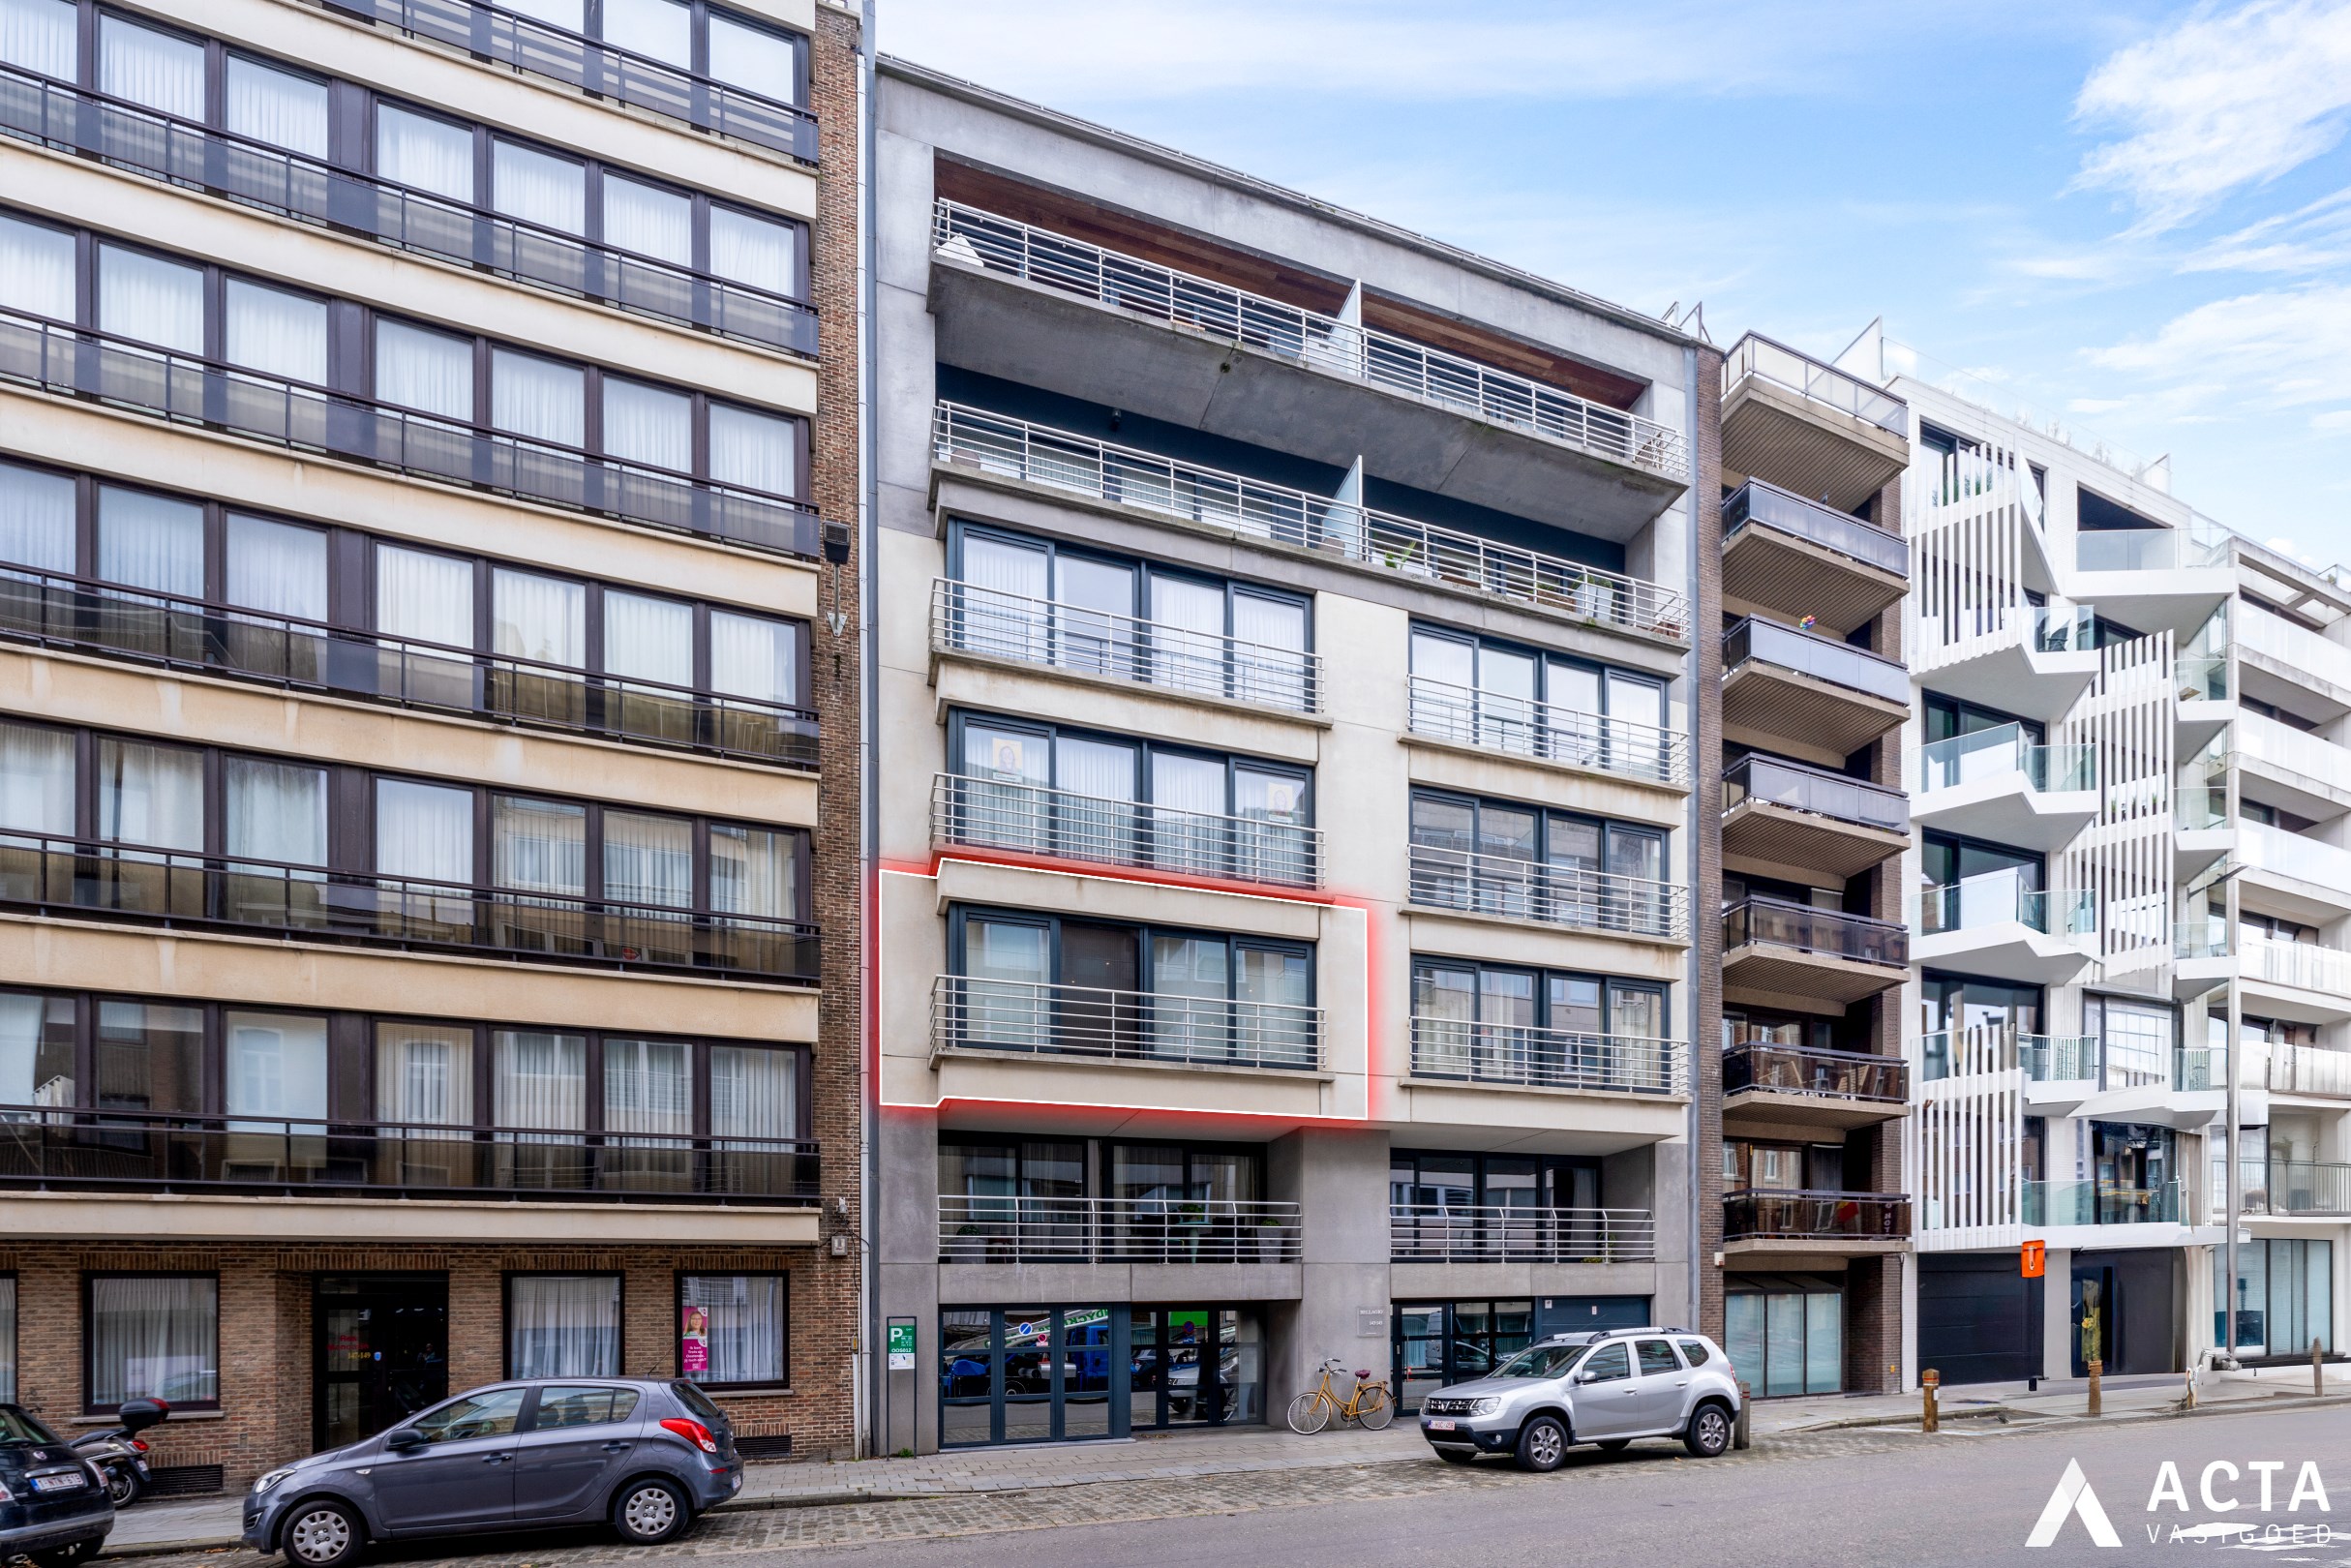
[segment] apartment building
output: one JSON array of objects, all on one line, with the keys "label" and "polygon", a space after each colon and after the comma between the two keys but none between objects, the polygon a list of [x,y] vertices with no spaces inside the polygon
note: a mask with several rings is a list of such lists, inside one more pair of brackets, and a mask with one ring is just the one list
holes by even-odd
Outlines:
[{"label": "apartment building", "polygon": [[1904,1259],[1912,1227],[1900,1155],[1908,1099],[1898,1003],[1909,970],[1899,871],[1912,826],[1897,738],[1911,710],[1901,607],[1910,578],[1901,478],[1911,462],[1910,411],[1898,394],[1751,332],[1720,358],[1720,523],[1700,550],[1719,587],[1719,645],[1702,723],[1701,811],[1719,851],[1705,877],[1720,909],[1719,994],[1703,998],[1700,1039],[1720,1036],[1702,1079],[1704,1250],[1712,1253],[1704,1318],[1757,1398],[1899,1387]]},{"label": "apartment building", "polygon": [[1230,171],[889,59],[877,86],[877,531],[874,1349],[877,1447],[928,1449],[1279,1419],[1323,1363],[1391,1371],[1407,1405],[1548,1331],[1691,1318],[1695,939],[1697,675],[1693,596],[1717,366],[1699,341],[1671,326]]},{"label": "apartment building", "polygon": [[137,1395],[172,1402],[155,1453],[166,1491],[231,1486],[286,1458],[368,1433],[444,1393],[506,1375],[684,1374],[726,1402],[752,1453],[845,1451],[854,1438],[858,673],[854,608],[856,181],[854,26],[811,0],[540,0],[511,9],[467,0],[0,0],[0,1390],[70,1431]]}]

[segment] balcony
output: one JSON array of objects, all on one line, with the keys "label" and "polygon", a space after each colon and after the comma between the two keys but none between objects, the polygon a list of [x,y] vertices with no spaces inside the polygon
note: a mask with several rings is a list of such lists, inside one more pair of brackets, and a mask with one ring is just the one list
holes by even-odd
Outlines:
[{"label": "balcony", "polygon": [[1273,543],[1320,553],[1431,585],[1500,598],[1588,625],[1686,645],[1689,637],[1687,598],[1662,586],[1560,558],[1240,475],[1193,465],[942,401],[934,414],[934,456],[938,462],[1145,510]]},{"label": "balcony", "polygon": [[171,184],[343,232],[355,231],[402,249],[719,336],[811,356],[817,354],[817,315],[812,307],[784,295],[655,258],[588,242],[563,231],[461,203],[16,69],[0,66],[0,132],[58,150],[81,153]]},{"label": "balcony", "polygon": [[[2351,952],[2315,944],[2273,939],[2250,930],[2240,930],[2236,959],[2238,972],[2247,988],[2246,1009],[2262,1015],[2301,1023],[2326,1024],[2351,1020]],[[2225,940],[2225,922],[2208,919],[2208,922],[2183,922],[2218,927],[2212,933]]]},{"label": "balcony", "polygon": [[[2351,648],[2240,598],[2232,607],[2233,630],[2241,662],[2247,674],[2257,672],[2284,689],[2275,693],[2283,698],[2289,689],[2320,695],[2336,709],[2351,706]],[[2272,695],[2256,688],[2254,696]]]},{"label": "balcony", "polygon": [[2060,984],[2079,974],[2096,955],[2097,923],[2095,903],[2089,890],[2049,890],[2028,888],[2019,873],[2005,869],[1918,890],[1914,901],[1915,955],[1922,963],[2025,983]]},{"label": "balcony", "polygon": [[470,1199],[501,1203],[532,1200],[808,1205],[819,1199],[817,1145],[801,1140],[381,1124],[344,1124],[239,1116],[235,1119],[0,1106],[0,1188],[196,1193],[218,1191],[270,1196]]},{"label": "balcony", "polygon": [[819,157],[816,118],[797,106],[476,0],[316,0],[323,8],[449,45],[507,70],[538,75],[708,132],[742,139],[814,166]]},{"label": "balcony", "polygon": [[1551,1209],[1491,1205],[1479,1206],[1390,1202],[1391,1262],[1475,1264],[1480,1263],[1608,1264],[1656,1261],[1655,1220],[1651,1211],[1641,1209]]},{"label": "balcony", "polygon": [[1908,546],[1902,537],[1760,479],[1751,479],[1723,501],[1722,592],[1734,607],[1748,607],[1791,620],[1812,614],[1838,638],[1849,634],[1902,599],[1909,586]]},{"label": "balcony", "polygon": [[945,773],[934,776],[931,803],[932,843],[1017,860],[1038,857],[1076,863],[1144,869],[1170,877],[1311,889],[1321,884],[1322,839],[1321,829],[1257,816],[1238,816],[1184,811],[1138,801],[1083,795],[1026,783]]},{"label": "balcony", "polygon": [[2099,671],[2095,612],[2092,606],[1973,602],[1973,595],[1991,590],[1978,581],[1985,569],[1978,563],[1937,558],[1923,563],[1914,596],[1910,648],[1912,667],[1928,689],[2046,724],[2056,722],[2073,708]]},{"label": "balcony", "polygon": [[1301,1258],[1302,1221],[1298,1203],[1206,1198],[1118,1198],[940,1193],[938,1200],[939,1261],[944,1264],[1061,1263],[1085,1264],[1215,1264],[1297,1263]]},{"label": "balcony", "polygon": [[2351,1052],[2300,1045],[2273,1044],[2267,1047],[2268,1063],[2263,1079],[2271,1093],[2351,1101]]},{"label": "balcony", "polygon": [[517,657],[332,626],[328,623],[17,567],[0,568],[0,637],[137,663],[496,722],[806,769],[819,764],[816,713],[789,705],[586,671]]},{"label": "balcony", "polygon": [[1408,907],[1416,911],[1464,914],[1537,922],[1573,930],[1680,944],[1689,942],[1688,889],[1677,884],[1571,864],[1552,864],[1415,843],[1410,849]]},{"label": "balcony", "polygon": [[1321,709],[1321,660],[1317,654],[1028,596],[940,578],[932,585],[931,651],[1067,672],[1088,678],[1142,686],[1185,697],[1309,715]]},{"label": "balcony", "polygon": [[1551,385],[1356,323],[942,198],[935,206],[930,297],[941,361],[983,371],[1020,366],[1022,377],[1071,396],[1345,467],[1375,453],[1383,479],[1618,541],[1642,530],[1690,484],[1688,448],[1681,431]]},{"label": "balcony", "polygon": [[980,1052],[1069,1057],[1170,1067],[1319,1072],[1324,1063],[1324,1013],[1316,1007],[1172,992],[1139,992],[1046,982],[939,975],[934,979],[931,1024],[932,1053]]},{"label": "balcony", "polygon": [[2227,792],[2223,785],[2183,785],[2173,792],[2174,831],[2173,842],[2175,887],[2186,885],[2235,850],[2236,834],[2227,813]]},{"label": "balcony", "polygon": [[2119,620],[2147,634],[2168,629],[2183,638],[2195,631],[2235,590],[2228,533],[2201,517],[2191,516],[2182,528],[2160,528],[2077,530],[2074,536],[2074,593],[2100,603]]},{"label": "balcony", "polygon": [[1722,462],[1726,477],[1760,474],[1811,496],[1824,496],[1837,511],[1851,511],[1891,482],[1909,465],[1909,411],[1903,399],[1768,339],[1750,333],[1732,346],[1723,364]]},{"label": "balcony", "polygon": [[1768,874],[1799,881],[1816,870],[1843,880],[1900,853],[1909,846],[1910,808],[1906,795],[1866,781],[1763,756],[1751,754],[1731,766],[1723,775],[1722,845],[1725,856]]},{"label": "balcony", "polygon": [[2178,1181],[2141,1189],[2093,1181],[2027,1180],[2021,1184],[2023,1224],[2032,1227],[2050,1228],[2072,1225],[2190,1222]]},{"label": "balcony", "polygon": [[1927,743],[1920,748],[1916,814],[1921,825],[1995,843],[2046,852],[2068,844],[2095,816],[2099,808],[2097,755],[2093,746],[2030,744],[2021,726],[2013,723]]},{"label": "balcony", "polygon": [[0,379],[155,416],[167,422],[217,430],[296,452],[329,457],[543,504],[809,558],[817,553],[818,519],[814,509],[790,498],[705,481],[680,472],[618,461],[546,441],[482,430],[319,387],[8,311],[0,311]]},{"label": "balcony", "polygon": [[1908,975],[1909,936],[1898,923],[1761,896],[1752,896],[1722,911],[1725,996],[1766,1006],[1785,1006],[1808,1012],[1840,1012],[1852,1003],[1902,983]]},{"label": "balcony", "polygon": [[1851,1255],[1903,1251],[1912,1232],[1911,1201],[1907,1195],[1858,1191],[1743,1190],[1723,1195],[1725,1251],[1766,1254],[1809,1252]]},{"label": "balcony", "polygon": [[2277,1218],[2309,1217],[2330,1218],[2351,1216],[2351,1163],[2273,1161],[2266,1163],[2244,1162],[2241,1167],[2241,1213]]},{"label": "balcony", "polygon": [[1930,1082],[2021,1069],[2027,1083],[2095,1084],[2100,1075],[2098,1042],[2095,1038],[2012,1033],[2004,1027],[1980,1026],[1974,1029],[1928,1034],[1917,1038],[1921,1081]]},{"label": "balcony", "polygon": [[1454,684],[1416,674],[1409,678],[1408,729],[1413,736],[1602,773],[1632,782],[1686,791],[1690,783],[1688,739],[1680,733],[1631,719],[1601,715],[1521,697]]},{"label": "balcony", "polygon": [[1900,726],[1910,714],[1910,676],[1903,666],[1868,651],[1770,621],[1749,618],[1736,622],[1722,636],[1722,721],[1727,739],[1769,750],[1796,750],[1824,765],[1838,766],[1867,742]]},{"label": "balcony", "polygon": [[2240,820],[2236,826],[2237,857],[2256,884],[2264,887],[2266,899],[2282,907],[2277,911],[2322,926],[2351,911],[2351,850],[2313,837],[2249,820]]},{"label": "balcony", "polygon": [[1839,1129],[1873,1125],[1908,1114],[1908,1068],[1901,1058],[1815,1048],[1750,1039],[1725,1047],[1723,1062],[1724,1120],[1750,1119]]},{"label": "balcony", "polygon": [[662,907],[532,890],[494,889],[206,855],[108,841],[76,840],[11,830],[0,834],[0,902],[42,915],[266,935],[306,942],[354,942],[526,961],[697,973],[734,979],[815,982],[819,977],[819,929],[805,922],[744,913]]},{"label": "balcony", "polygon": [[1420,1078],[1592,1093],[1681,1097],[1688,1094],[1687,1046],[1679,1041],[1417,1015],[1411,1021],[1411,1073]]},{"label": "balcony", "polygon": [[2232,739],[2239,767],[2257,782],[2262,802],[2306,818],[2326,821],[2351,807],[2351,749],[2318,735],[2300,730],[2259,712],[2246,710],[2237,713]]}]

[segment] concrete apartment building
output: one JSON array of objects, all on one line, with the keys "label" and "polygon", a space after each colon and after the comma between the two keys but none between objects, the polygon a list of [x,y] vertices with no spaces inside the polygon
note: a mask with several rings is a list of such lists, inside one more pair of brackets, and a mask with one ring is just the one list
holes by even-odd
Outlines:
[{"label": "concrete apartment building", "polygon": [[889,59],[877,85],[877,531],[874,1336],[877,1446],[887,1452],[1276,1419],[1325,1359],[1391,1371],[1406,1405],[1546,1331],[1693,1315],[1692,1047],[1698,1002],[1696,687],[1698,515],[1710,512],[1714,356],[1683,331],[1253,179]]},{"label": "concrete apartment building", "polygon": [[857,164],[854,27],[811,0],[537,0],[526,7],[378,0],[0,0],[0,1391],[70,1430],[140,1394],[174,1404],[155,1442],[163,1487],[199,1491],[375,1430],[445,1392],[510,1374],[684,1373],[725,1400],[755,1453],[846,1451],[854,1442],[858,698],[854,578]]}]

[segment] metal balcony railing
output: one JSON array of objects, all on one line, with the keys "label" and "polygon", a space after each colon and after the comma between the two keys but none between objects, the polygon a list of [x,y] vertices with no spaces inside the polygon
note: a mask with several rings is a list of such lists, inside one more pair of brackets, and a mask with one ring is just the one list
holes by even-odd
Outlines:
[{"label": "metal balcony railing", "polygon": [[1723,774],[1723,808],[1726,813],[1743,801],[1753,799],[1864,828],[1905,832],[1911,828],[1909,799],[1903,792],[1808,766],[1752,754],[1732,765]]},{"label": "metal balcony railing", "polygon": [[1867,917],[1819,909],[1763,895],[1753,895],[1723,910],[1723,943],[1726,950],[1748,945],[1788,948],[1828,956],[1891,966],[1908,965],[1908,931],[1903,925]]},{"label": "metal balcony railing", "polygon": [[1016,1263],[1039,1262],[1191,1264],[1293,1263],[1301,1256],[1302,1224],[1298,1203],[1192,1197],[1118,1198],[941,1193],[939,1197],[939,1261],[943,1263]]},{"label": "metal balcony railing", "polygon": [[1778,384],[1826,406],[1906,438],[1908,435],[1908,412],[1906,400],[1752,331],[1741,338],[1726,355],[1723,367],[1723,389],[1726,396],[1738,380],[1751,376]]},{"label": "metal balcony railing", "polygon": [[1903,1059],[1871,1054],[1823,1049],[1761,1040],[1748,1040],[1726,1046],[1723,1059],[1723,1093],[1745,1091],[1793,1094],[1852,1101],[1905,1103],[1908,1098],[1908,1069]]},{"label": "metal balcony railing", "polygon": [[1722,636],[1722,665],[1726,678],[1747,663],[1775,666],[1876,698],[1907,703],[1910,696],[1910,676],[1905,666],[1860,648],[1766,620],[1747,617],[1729,628]]},{"label": "metal balcony railing", "polygon": [[2016,1037],[2018,1061],[2029,1082],[2095,1081],[2101,1077],[2100,1041],[2095,1037],[2063,1037],[2044,1035],[2023,1035]]},{"label": "metal balcony railing", "polygon": [[1316,654],[945,579],[934,580],[931,623],[932,648],[1076,672],[1186,694],[1305,713],[1317,712],[1321,698],[1321,659]]},{"label": "metal balcony railing", "polygon": [[2021,1184],[2023,1223],[2035,1226],[2173,1222],[2182,1222],[2185,1213],[2181,1184],[2176,1181],[2141,1188],[2091,1181],[2030,1180]]},{"label": "metal balcony railing", "polygon": [[1606,626],[1687,643],[1687,597],[1660,585],[1524,548],[943,401],[933,414],[936,459],[1307,549],[1316,549],[1415,579],[1489,593]]},{"label": "metal balcony railing", "polygon": [[1556,1209],[1496,1205],[1476,1206],[1391,1202],[1390,1211],[1392,1262],[1442,1262],[1612,1263],[1655,1261],[1656,1255],[1654,1213],[1644,1209],[1582,1208]]},{"label": "metal balcony railing", "polygon": [[543,891],[486,888],[105,841],[0,830],[0,901],[52,915],[139,919],[173,925],[260,931],[286,938],[392,944],[518,959],[715,972],[763,979],[813,981],[819,977],[819,930],[811,923],[758,915],[657,906]]},{"label": "metal balcony railing", "polygon": [[471,1197],[501,1202],[531,1198],[807,1204],[818,1198],[818,1148],[811,1141],[750,1137],[306,1121],[246,1116],[215,1117],[46,1107],[0,1106],[0,1186],[64,1190],[106,1189],[167,1191],[213,1190],[366,1197]]},{"label": "metal balcony railing", "polygon": [[245,437],[279,446],[374,465],[409,475],[469,486],[536,502],[799,556],[816,555],[818,519],[813,508],[789,498],[716,483],[525,437],[487,431],[321,387],[0,309],[0,378]]},{"label": "metal balcony railing", "polygon": [[307,223],[365,234],[404,249],[722,336],[814,356],[819,323],[813,307],[780,293],[578,237],[551,227],[468,205],[20,70],[0,65],[0,132],[54,148],[79,152],[187,189],[198,190]]},{"label": "metal balcony railing", "polygon": [[1317,1007],[1160,991],[1141,992],[1045,982],[941,975],[934,980],[932,1021],[933,1050],[1009,1051],[1195,1066],[1316,1070],[1323,1063],[1323,1010]]},{"label": "metal balcony railing", "polygon": [[1930,794],[1981,779],[2022,772],[2030,789],[2039,793],[2095,791],[2097,787],[2097,755],[2095,746],[2028,743],[2021,725],[2012,723],[1927,743],[1920,748],[1921,794]]},{"label": "metal balcony railing", "polygon": [[1322,838],[1319,829],[1262,816],[1241,816],[1187,811],[1147,802],[1084,795],[1018,781],[943,773],[934,776],[931,811],[933,845],[998,850],[1099,864],[1139,867],[1190,876],[1304,888],[1319,887]]},{"label": "metal balcony railing", "polygon": [[2336,1162],[2272,1161],[2241,1162],[2241,1212],[2248,1214],[2336,1216],[2351,1215],[2351,1164]]},{"label": "metal balcony railing", "polygon": [[2096,931],[2096,910],[2090,890],[2038,890],[2027,888],[2018,874],[2005,870],[1985,873],[1950,884],[1926,886],[1916,894],[1916,927],[1922,937],[1983,928],[2015,921],[2035,932],[2055,936],[2089,936]]},{"label": "metal balcony railing", "polygon": [[2028,1080],[2037,1082],[2096,1080],[2100,1075],[2098,1040],[2094,1037],[2061,1037],[2037,1034],[2016,1034],[1999,1026],[1978,1026],[1970,1030],[1938,1032],[1918,1037],[1921,1081],[2020,1069]]},{"label": "metal balcony railing", "polygon": [[1409,899],[1415,906],[1527,920],[1578,929],[1681,941],[1689,936],[1687,889],[1677,884],[1569,864],[1552,864],[1416,843],[1410,847]]},{"label": "metal balcony railing", "polygon": [[1911,1201],[1907,1195],[1858,1191],[1745,1190],[1725,1193],[1725,1239],[1903,1239],[1911,1235]]},{"label": "metal balcony railing", "polygon": [[602,735],[624,740],[690,748],[804,768],[818,765],[818,715],[791,705],[580,670],[540,661],[332,626],[324,622],[0,564],[0,637],[286,686],[525,725]]},{"label": "metal balcony railing", "polygon": [[1506,426],[1686,483],[1687,444],[1680,431],[1554,387],[1318,312],[1273,299],[942,198],[934,211],[933,247],[941,258],[1051,287],[1174,326],[1188,328],[1481,420]]},{"label": "metal balcony railing", "polygon": [[1632,719],[1598,714],[1516,696],[1482,690],[1417,675],[1410,677],[1408,725],[1412,733],[1454,742],[1588,769],[1646,782],[1685,786],[1690,780],[1688,739],[1680,733]]},{"label": "metal balcony railing", "polygon": [[1726,543],[1750,527],[1793,536],[1823,547],[1868,566],[1907,578],[1909,574],[1909,546],[1904,537],[1760,479],[1749,479],[1722,502],[1723,537]]},{"label": "metal balcony railing", "polygon": [[1677,1096],[1688,1093],[1687,1045],[1680,1041],[1415,1014],[1411,1021],[1411,1071],[1418,1077],[1583,1091]]},{"label": "metal balcony railing", "polygon": [[818,163],[818,125],[813,115],[796,106],[477,0],[316,0],[324,9],[352,15],[450,45],[499,66],[558,80],[588,93],[777,151],[810,166]]}]

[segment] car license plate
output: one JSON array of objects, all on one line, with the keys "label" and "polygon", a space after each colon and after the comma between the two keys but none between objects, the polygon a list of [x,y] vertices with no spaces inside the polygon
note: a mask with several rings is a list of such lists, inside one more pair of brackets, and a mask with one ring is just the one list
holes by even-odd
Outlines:
[{"label": "car license plate", "polygon": [[84,1488],[87,1484],[86,1478],[81,1473],[73,1472],[35,1476],[31,1479],[36,1492],[58,1492]]},{"label": "car license plate", "polygon": [[1457,1423],[1450,1419],[1431,1419],[1428,1423],[1429,1430],[1436,1432],[1452,1432],[1457,1430]]}]

